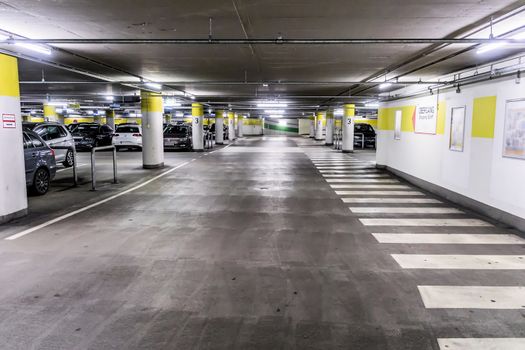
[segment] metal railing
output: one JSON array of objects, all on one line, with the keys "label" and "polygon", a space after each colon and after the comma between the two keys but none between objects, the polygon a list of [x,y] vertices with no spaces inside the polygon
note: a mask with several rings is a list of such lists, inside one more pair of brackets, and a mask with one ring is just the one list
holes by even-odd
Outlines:
[{"label": "metal railing", "polygon": [[338,129],[340,128],[334,130],[334,134],[333,139],[334,140],[333,144],[333,148],[337,150],[340,150],[342,147],[342,129]]},{"label": "metal railing", "polygon": [[204,149],[211,149],[214,147],[215,135],[214,133],[210,132],[205,132],[204,137]]},{"label": "metal railing", "polygon": [[97,151],[110,150],[111,148],[113,155],[113,183],[116,184],[118,183],[117,176],[117,158],[116,147],[113,145],[109,145],[111,146],[107,146],[95,147],[91,149],[91,175],[92,191],[96,191],[96,174],[95,170],[96,162],[95,154]]},{"label": "metal railing", "polygon": [[355,138],[356,136],[360,136],[361,138],[361,148],[364,149],[365,147],[365,135],[362,133],[355,133],[354,136],[354,145],[355,143]]}]

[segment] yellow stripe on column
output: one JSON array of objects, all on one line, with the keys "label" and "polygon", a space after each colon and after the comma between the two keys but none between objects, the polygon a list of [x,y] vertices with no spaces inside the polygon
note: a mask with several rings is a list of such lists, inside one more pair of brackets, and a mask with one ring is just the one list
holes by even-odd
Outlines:
[{"label": "yellow stripe on column", "polygon": [[227,116],[228,114],[228,119],[233,120],[234,120],[234,113],[232,112],[228,112]]},{"label": "yellow stripe on column", "polygon": [[115,115],[115,110],[108,109],[107,111],[106,109],[106,118],[109,118],[107,117],[111,118],[113,117],[114,119]]},{"label": "yellow stripe on column", "polygon": [[159,112],[163,113],[164,111],[163,104],[162,95],[158,93],[155,93],[143,91],[141,93],[141,108],[142,112]]},{"label": "yellow stripe on column", "polygon": [[326,114],[326,119],[333,119],[334,117],[334,111],[328,111]]},{"label": "yellow stripe on column", "polygon": [[43,109],[43,111],[44,117],[51,118],[55,119],[57,117],[56,108],[55,106],[44,104]]},{"label": "yellow stripe on column", "polygon": [[199,103],[193,103],[192,106],[192,116],[195,117],[199,117],[204,115],[203,109],[203,105]]},{"label": "yellow stripe on column", "polygon": [[355,116],[355,105],[353,104],[345,104],[343,107],[344,112],[344,116],[347,117],[351,117]]},{"label": "yellow stripe on column", "polygon": [[0,54],[0,96],[20,97],[18,70],[17,59],[14,57],[2,54]]},{"label": "yellow stripe on column", "polygon": [[222,110],[218,110],[219,111],[216,111],[215,116],[216,120],[218,118],[224,118],[224,116],[225,112]]}]

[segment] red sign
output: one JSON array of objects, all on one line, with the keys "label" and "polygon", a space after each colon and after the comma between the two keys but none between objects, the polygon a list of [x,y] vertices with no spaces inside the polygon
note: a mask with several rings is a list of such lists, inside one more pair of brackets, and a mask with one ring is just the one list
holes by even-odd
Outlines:
[{"label": "red sign", "polygon": [[2,122],[3,128],[16,128],[16,118],[14,114],[2,114]]}]

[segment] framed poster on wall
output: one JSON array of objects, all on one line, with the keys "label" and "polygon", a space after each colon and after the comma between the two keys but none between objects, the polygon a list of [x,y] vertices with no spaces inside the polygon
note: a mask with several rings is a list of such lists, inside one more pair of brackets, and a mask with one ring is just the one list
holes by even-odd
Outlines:
[{"label": "framed poster on wall", "polygon": [[414,129],[415,133],[426,134],[430,134],[435,135],[437,131],[437,106],[416,106],[416,110],[415,121]]},{"label": "framed poster on wall", "polygon": [[400,140],[401,138],[401,132],[402,116],[402,112],[401,110],[397,110],[396,112],[395,110],[395,119],[394,138],[396,140]]},{"label": "framed poster on wall", "polygon": [[525,99],[520,99],[518,100],[507,100],[506,105],[505,122],[503,142],[503,156],[511,158],[525,159]]},{"label": "framed poster on wall", "polygon": [[465,125],[465,121],[466,107],[454,107],[451,111],[450,137],[449,145],[449,149],[452,151],[463,152],[464,148]]}]

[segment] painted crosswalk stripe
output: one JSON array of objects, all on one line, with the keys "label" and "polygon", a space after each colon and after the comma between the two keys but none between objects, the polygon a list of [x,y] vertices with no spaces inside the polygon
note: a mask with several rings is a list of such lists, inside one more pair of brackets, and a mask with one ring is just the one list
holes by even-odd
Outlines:
[{"label": "painted crosswalk stripe", "polygon": [[349,207],[350,211],[357,214],[462,214],[463,212],[459,210],[453,208],[435,207]]},{"label": "painted crosswalk stripe", "polygon": [[317,169],[322,170],[345,170],[364,169],[376,169],[375,167],[366,165],[349,165],[347,166],[316,166]]},{"label": "painted crosswalk stripe", "polygon": [[391,177],[387,174],[322,174],[323,177],[328,178],[384,178]]},{"label": "painted crosswalk stripe", "polygon": [[440,350],[483,350],[481,349],[490,350],[521,350],[525,349],[525,338],[439,338],[438,343]]},{"label": "painted crosswalk stripe", "polygon": [[420,192],[416,191],[370,191],[362,190],[360,191],[336,191],[334,192],[338,195],[360,195],[358,196],[367,195],[371,195],[392,196],[423,196],[424,194]]},{"label": "painted crosswalk stripe", "polygon": [[379,243],[398,244],[488,244],[505,245],[509,244],[516,245],[525,245],[525,239],[511,234],[473,234],[451,233],[371,233]]},{"label": "painted crosswalk stripe", "polygon": [[493,226],[489,223],[478,219],[431,219],[409,218],[398,219],[382,218],[372,218],[368,219],[359,219],[363,225],[368,226],[415,226],[448,227],[452,226],[463,227],[484,227]]},{"label": "painted crosswalk stripe", "polygon": [[344,174],[348,175],[359,174],[384,174],[384,173],[377,169],[358,169],[356,170],[320,170],[318,171],[322,174]]},{"label": "painted crosswalk stripe", "polygon": [[399,181],[395,179],[327,179],[325,180],[329,183],[399,183]]},{"label": "painted crosswalk stripe", "polygon": [[391,254],[395,261],[404,269],[458,269],[481,270],[525,270],[525,255],[463,255],[441,254]]},{"label": "painted crosswalk stripe", "polygon": [[403,198],[381,197],[374,198],[342,198],[343,203],[369,203],[402,204],[438,204],[443,202],[434,199],[426,198]]},{"label": "painted crosswalk stripe", "polygon": [[404,189],[410,189],[410,187],[405,185],[379,185],[351,184],[330,184],[331,187],[335,189],[343,189],[347,188],[354,189]]},{"label": "painted crosswalk stripe", "polygon": [[525,287],[521,286],[417,286],[426,308],[437,309],[516,309],[525,310]]}]

